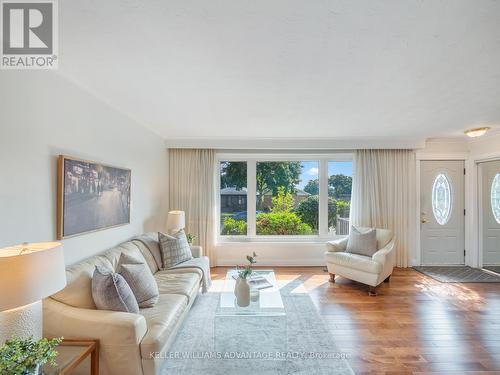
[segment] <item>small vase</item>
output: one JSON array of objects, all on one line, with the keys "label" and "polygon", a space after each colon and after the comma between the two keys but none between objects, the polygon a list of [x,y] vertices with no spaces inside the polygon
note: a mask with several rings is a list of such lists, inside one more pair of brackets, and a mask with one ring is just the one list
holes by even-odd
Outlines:
[{"label": "small vase", "polygon": [[250,288],[248,283],[246,279],[244,279],[238,278],[235,289],[236,299],[237,305],[240,307],[245,307],[249,306],[250,302]]},{"label": "small vase", "polygon": [[241,278],[238,277],[236,280],[235,285],[234,292],[235,296],[237,295],[237,291],[239,283],[241,279]]}]

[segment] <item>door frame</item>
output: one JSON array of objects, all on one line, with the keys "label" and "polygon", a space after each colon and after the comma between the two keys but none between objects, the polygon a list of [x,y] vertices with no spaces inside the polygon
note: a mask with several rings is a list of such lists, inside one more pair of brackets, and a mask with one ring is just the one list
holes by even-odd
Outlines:
[{"label": "door frame", "polygon": [[475,155],[468,160],[471,166],[472,174],[470,183],[471,185],[471,210],[472,214],[469,218],[469,224],[470,228],[475,228],[471,232],[470,244],[471,252],[474,257],[471,266],[481,268],[483,267],[483,251],[482,244],[483,240],[482,235],[483,227],[482,212],[482,188],[483,183],[482,174],[479,167],[480,163],[491,161],[500,161],[500,151],[498,152],[485,154]]},{"label": "door frame", "polygon": [[[416,195],[415,218],[416,242],[415,251],[410,256],[410,266],[420,266],[422,257],[420,215],[420,195],[421,191],[420,187],[421,179],[421,161],[464,161],[465,168],[468,170],[468,153],[448,153],[446,154],[434,153],[416,152]],[[468,244],[470,235],[469,234],[470,228],[467,224],[467,216],[466,214],[465,223],[465,245],[466,255],[464,260],[465,265],[469,265],[469,261],[470,253]],[[469,173],[466,173],[464,185],[464,195],[466,212],[470,212],[469,202],[467,198],[469,195],[469,185],[467,181]]]}]

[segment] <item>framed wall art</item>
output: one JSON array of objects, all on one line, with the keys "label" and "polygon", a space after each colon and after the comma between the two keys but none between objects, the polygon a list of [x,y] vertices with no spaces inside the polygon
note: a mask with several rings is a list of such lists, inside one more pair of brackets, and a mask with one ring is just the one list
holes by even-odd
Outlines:
[{"label": "framed wall art", "polygon": [[130,222],[131,174],[131,170],[102,164],[95,162],[60,155],[58,161],[58,197],[57,220],[57,238],[61,239],[131,223]]}]

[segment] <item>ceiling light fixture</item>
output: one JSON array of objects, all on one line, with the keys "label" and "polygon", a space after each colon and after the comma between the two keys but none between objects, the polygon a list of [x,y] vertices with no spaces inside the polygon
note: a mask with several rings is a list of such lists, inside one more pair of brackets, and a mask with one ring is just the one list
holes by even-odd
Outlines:
[{"label": "ceiling light fixture", "polygon": [[473,138],[483,136],[489,129],[490,131],[490,127],[482,127],[478,128],[475,128],[466,130],[464,133],[469,137]]}]

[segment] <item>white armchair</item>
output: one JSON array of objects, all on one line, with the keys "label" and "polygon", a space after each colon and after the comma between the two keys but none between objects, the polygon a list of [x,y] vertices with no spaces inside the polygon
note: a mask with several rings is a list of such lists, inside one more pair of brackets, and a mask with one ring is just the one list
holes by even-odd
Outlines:
[{"label": "white armchair", "polygon": [[[371,257],[345,252],[349,237],[327,242],[327,250],[325,257],[331,282],[335,282],[335,274],[340,276],[369,285],[369,295],[376,295],[376,287],[384,281],[388,282],[392,273],[395,261],[395,238],[390,230],[376,228],[377,248],[377,252]],[[359,228],[362,231],[370,228]]]}]

